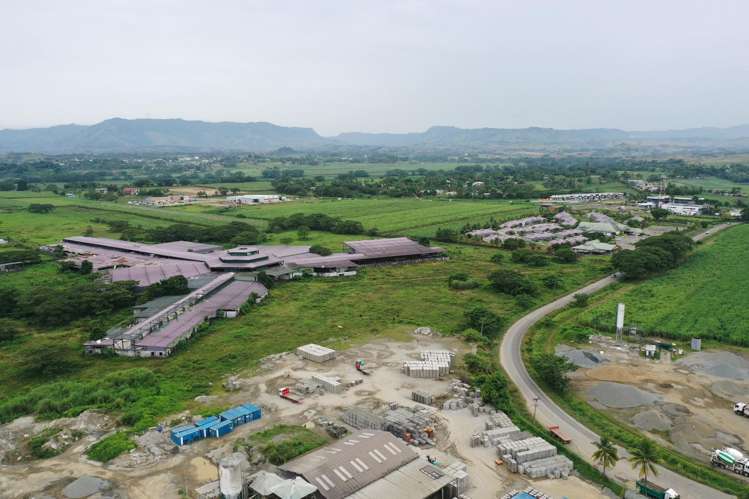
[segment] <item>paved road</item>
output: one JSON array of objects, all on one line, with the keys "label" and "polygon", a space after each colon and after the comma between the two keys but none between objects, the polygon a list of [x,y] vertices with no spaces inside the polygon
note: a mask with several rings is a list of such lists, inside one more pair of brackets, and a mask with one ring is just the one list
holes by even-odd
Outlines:
[{"label": "paved road", "polygon": [[[533,412],[534,402],[537,398],[536,415],[539,422],[547,426],[553,424],[559,425],[562,432],[572,439],[571,449],[586,460],[591,461],[591,456],[595,449],[593,442],[598,441],[599,436],[569,415],[544,393],[530,376],[523,363],[521,349],[524,337],[533,325],[546,316],[569,305],[574,299],[574,294],[581,293],[591,294],[617,282],[617,276],[608,276],[527,314],[512,325],[504,335],[500,348],[500,362],[523,396],[530,411]],[[727,499],[733,497],[673,472],[661,466],[657,466],[658,472],[656,483],[673,488],[681,494],[682,499]],[[626,460],[621,459],[612,473],[620,480],[634,482],[637,478],[637,474]],[[699,241],[731,225],[723,223],[693,237],[694,241]],[[629,455],[624,449],[619,448],[619,455],[624,458]]]}]

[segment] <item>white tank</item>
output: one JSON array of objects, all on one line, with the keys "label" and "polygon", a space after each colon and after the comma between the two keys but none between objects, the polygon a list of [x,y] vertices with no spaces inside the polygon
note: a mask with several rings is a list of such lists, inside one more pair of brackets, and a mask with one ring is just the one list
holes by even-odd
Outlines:
[{"label": "white tank", "polygon": [[740,451],[736,449],[732,448],[725,448],[724,451],[736,460],[740,460],[744,458],[744,454]]},{"label": "white tank", "polygon": [[235,453],[222,459],[219,463],[219,486],[221,494],[227,499],[237,499],[241,497],[243,490],[243,480],[241,466],[242,454]]}]

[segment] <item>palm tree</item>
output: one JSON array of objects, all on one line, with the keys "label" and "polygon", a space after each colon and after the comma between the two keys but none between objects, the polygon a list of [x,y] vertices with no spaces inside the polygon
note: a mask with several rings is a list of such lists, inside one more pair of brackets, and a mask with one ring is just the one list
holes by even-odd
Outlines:
[{"label": "palm tree", "polygon": [[654,476],[658,474],[654,464],[657,459],[657,452],[654,446],[650,440],[644,439],[632,450],[629,461],[632,465],[633,469],[637,469],[641,478],[647,480],[648,472],[651,472]]},{"label": "palm tree", "polygon": [[599,441],[594,444],[597,450],[592,455],[593,459],[601,466],[604,477],[606,473],[606,468],[611,468],[619,461],[618,451],[608,437],[602,436]]}]

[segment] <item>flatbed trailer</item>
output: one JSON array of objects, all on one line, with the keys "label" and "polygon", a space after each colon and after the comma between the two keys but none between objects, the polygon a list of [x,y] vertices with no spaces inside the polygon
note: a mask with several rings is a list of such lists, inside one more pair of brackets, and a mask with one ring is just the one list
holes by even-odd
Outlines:
[{"label": "flatbed trailer", "polygon": [[571,444],[571,439],[562,433],[558,425],[548,426],[549,431],[554,438],[564,444]]},{"label": "flatbed trailer", "polygon": [[279,396],[284,399],[288,400],[294,403],[301,404],[304,399],[300,396],[299,396],[292,392],[289,387],[284,387],[279,390]]}]

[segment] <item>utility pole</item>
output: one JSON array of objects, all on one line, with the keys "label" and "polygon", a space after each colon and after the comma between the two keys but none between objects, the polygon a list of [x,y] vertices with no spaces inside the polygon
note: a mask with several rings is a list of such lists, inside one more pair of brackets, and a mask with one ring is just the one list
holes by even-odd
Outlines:
[{"label": "utility pole", "polygon": [[533,418],[535,421],[536,419],[536,412],[539,399],[539,397],[534,397],[533,399],[534,403]]}]

